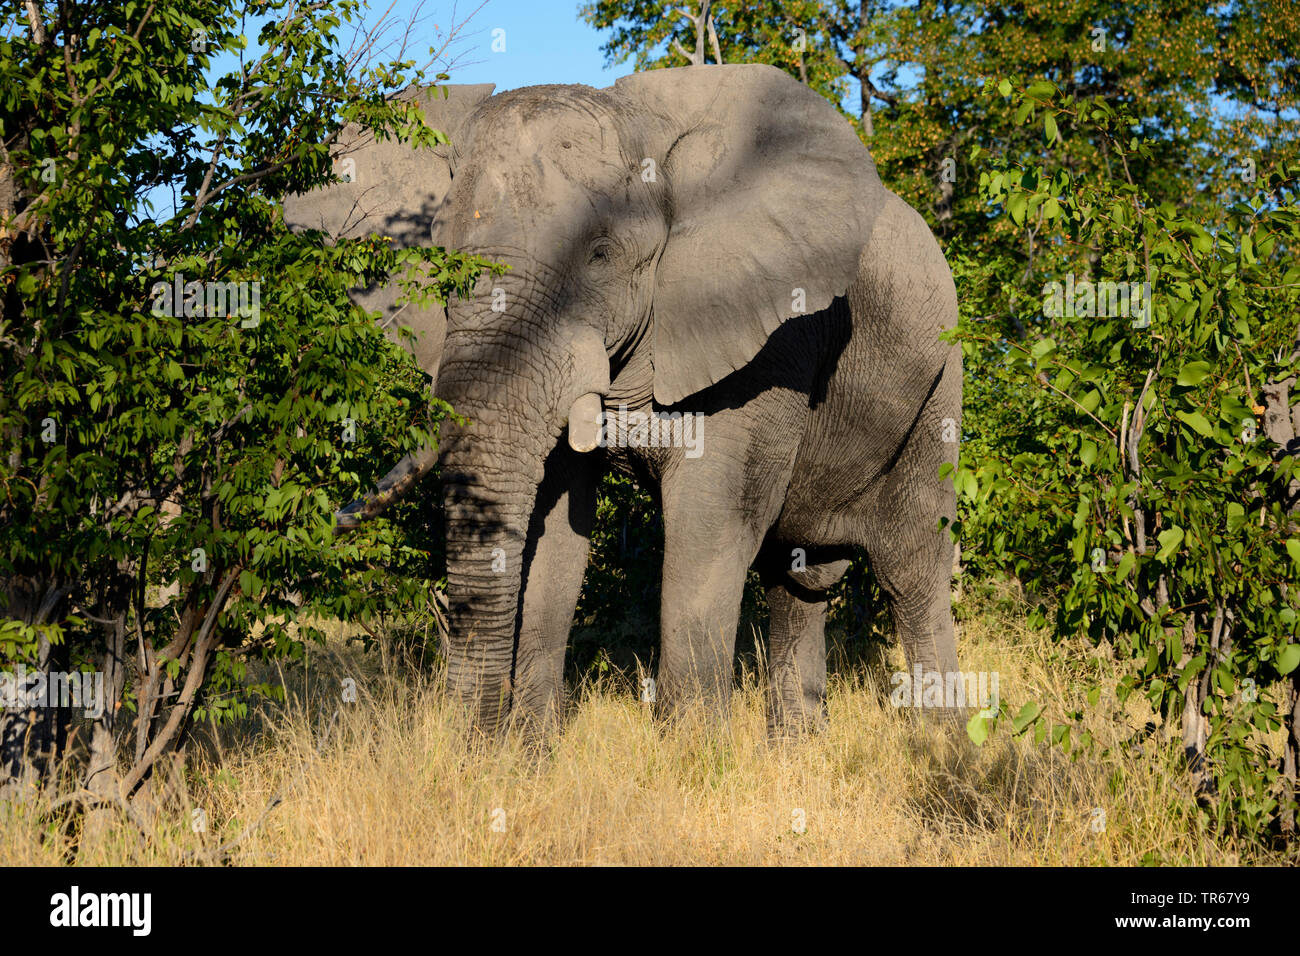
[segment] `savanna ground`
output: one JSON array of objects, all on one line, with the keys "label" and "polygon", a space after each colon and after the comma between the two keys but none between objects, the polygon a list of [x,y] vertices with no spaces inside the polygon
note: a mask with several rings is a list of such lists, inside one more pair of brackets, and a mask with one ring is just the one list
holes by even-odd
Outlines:
[{"label": "savanna ground", "polygon": [[[1230,834],[1208,832],[1203,816],[1189,812],[1182,772],[1161,728],[1138,745],[1126,745],[1153,718],[1139,699],[1087,709],[1098,746],[1076,760],[1057,748],[999,734],[977,749],[889,704],[889,673],[904,667],[900,648],[882,642],[833,640],[829,730],[795,744],[769,745],[764,725],[762,645],[742,632],[740,678],[729,728],[656,727],[638,697],[635,674],[610,667],[575,682],[563,734],[541,755],[515,741],[466,751],[453,711],[438,692],[438,668],[421,666],[417,644],[381,635],[380,647],[367,650],[339,627],[325,646],[312,648],[304,661],[260,675],[285,687],[285,703],[268,703],[250,720],[201,734],[143,828],[118,819],[99,840],[74,842],[81,828],[42,798],[0,809],[0,865],[78,864],[401,865],[629,864],[1090,865],[1278,863]],[[1087,644],[1059,645],[1026,625],[1026,606],[1007,589],[986,589],[963,602],[960,650],[964,669],[997,671],[1004,700],[1034,699],[1056,713],[1076,706],[1078,678],[1113,675],[1112,662]],[[341,703],[341,687],[348,676],[357,684],[356,703]]]}]

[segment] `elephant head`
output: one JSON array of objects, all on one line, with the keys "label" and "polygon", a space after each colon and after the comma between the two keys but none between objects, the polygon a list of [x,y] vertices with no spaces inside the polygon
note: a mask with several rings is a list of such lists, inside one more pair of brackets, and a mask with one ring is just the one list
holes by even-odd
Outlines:
[{"label": "elephant head", "polygon": [[512,268],[505,276],[481,279],[473,298],[452,303],[437,390],[471,424],[443,431],[443,475],[447,485],[447,543],[450,614],[449,685],[467,701],[481,728],[494,728],[509,708],[513,656],[528,602],[520,602],[526,543],[539,486],[555,453],[588,454],[597,446],[603,400],[628,368],[645,369],[644,393],[660,406],[682,405],[754,358],[780,324],[800,313],[818,312],[847,291],[886,196],[869,155],[846,120],[819,95],[775,68],[759,64],[657,70],[628,76],[603,91],[581,86],[539,86],[504,92],[480,104],[454,147],[452,185],[436,216],[437,244],[502,260]]},{"label": "elephant head", "polygon": [[[334,239],[351,239],[373,234],[390,237],[397,248],[411,248],[430,244],[429,222],[451,185],[450,146],[418,151],[393,139],[380,140],[354,123],[341,129],[330,152],[335,170],[343,181],[303,194],[286,197],[283,207],[286,224],[295,231],[317,229]],[[398,304],[399,285],[381,282],[352,294],[353,301],[369,311],[379,312],[381,326],[392,341],[410,350],[420,367],[435,379],[446,326],[446,311],[438,305]],[[469,114],[494,91],[493,84],[410,89],[399,96],[417,98],[427,124],[455,140]],[[397,329],[410,329],[415,339],[402,339]]]}]

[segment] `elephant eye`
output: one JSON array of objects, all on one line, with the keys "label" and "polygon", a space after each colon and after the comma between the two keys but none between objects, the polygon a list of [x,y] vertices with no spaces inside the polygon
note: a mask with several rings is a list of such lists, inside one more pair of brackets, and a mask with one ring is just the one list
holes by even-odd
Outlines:
[{"label": "elephant eye", "polygon": [[589,260],[590,264],[608,261],[612,257],[613,249],[612,243],[607,240],[601,240],[593,245]]}]

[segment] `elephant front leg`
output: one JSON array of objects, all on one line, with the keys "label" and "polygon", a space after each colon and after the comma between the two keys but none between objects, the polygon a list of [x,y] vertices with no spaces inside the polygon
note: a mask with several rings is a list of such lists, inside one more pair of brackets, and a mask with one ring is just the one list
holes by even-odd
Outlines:
[{"label": "elephant front leg", "polygon": [[596,508],[596,474],[592,463],[566,447],[557,448],[548,459],[545,477],[539,491],[526,548],[521,617],[513,680],[512,718],[529,736],[543,737],[557,728],[563,705],[563,672],[566,646],[585,571]]},{"label": "elephant front leg", "polygon": [[663,593],[661,600],[661,654],[655,689],[657,712],[669,716],[676,716],[694,708],[712,717],[727,717],[733,683],[735,637],[747,566],[747,561],[736,568],[724,559],[705,567],[691,562],[678,562],[678,571],[670,572],[667,567],[671,560],[666,555]]},{"label": "elephant front leg", "polygon": [[666,473],[661,489],[664,521],[664,562],[661,605],[661,650],[656,689],[660,713],[675,714],[692,707],[712,716],[727,718],[733,685],[735,638],[746,579],[764,538],[780,514],[798,446],[796,430],[807,415],[799,395],[771,389],[748,405],[712,413],[698,426],[702,453],[698,458],[680,457]]},{"label": "elephant front leg", "polygon": [[733,684],[735,637],[747,571],[757,551],[757,534],[738,516],[693,509],[680,511],[665,502],[665,550],[661,607],[661,652],[656,684],[657,713],[674,716],[693,708],[713,717],[727,717]]}]

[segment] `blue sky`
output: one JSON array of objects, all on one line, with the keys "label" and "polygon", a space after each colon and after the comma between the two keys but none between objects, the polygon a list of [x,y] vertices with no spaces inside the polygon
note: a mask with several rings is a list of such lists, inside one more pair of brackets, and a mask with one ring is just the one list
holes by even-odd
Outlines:
[{"label": "blue sky", "polygon": [[[397,26],[415,21],[408,55],[423,64],[430,46],[440,46],[450,24],[462,24],[450,51],[453,63],[447,70],[452,84],[494,83],[498,91],[545,83],[580,83],[598,87],[610,86],[618,78],[633,72],[632,60],[606,67],[601,47],[611,31],[597,31],[581,20],[578,13],[582,0],[368,0],[367,25],[371,25],[384,16],[389,23],[387,38],[392,41],[399,33]],[[259,52],[254,41],[264,18],[250,18],[246,30],[250,46],[248,57]],[[220,74],[236,66],[233,58],[217,57],[213,72]],[[857,99],[856,81],[850,80],[845,102],[851,106]],[[339,39],[344,48],[348,47],[352,28],[340,29]],[[395,59],[398,50],[392,48],[383,59]]]},{"label": "blue sky", "polygon": [[[581,83],[599,87],[611,85],[617,78],[633,71],[631,61],[606,69],[601,49],[602,35],[579,18],[580,0],[370,0],[365,22],[369,27],[384,17],[389,25],[383,36],[390,43],[400,35],[399,27],[415,20],[407,56],[424,64],[430,47],[440,47],[451,24],[462,25],[449,51],[453,63],[448,69],[451,83],[494,83],[499,90],[546,83]],[[259,52],[255,37],[265,19],[249,17],[245,32],[249,42],[249,58]],[[237,66],[233,57],[216,57],[213,72],[218,75]],[[347,49],[353,29],[345,24],[339,31],[340,46]],[[397,50],[392,49],[382,60],[395,57]]]},{"label": "blue sky", "polygon": [[[450,16],[454,5],[459,20],[472,13],[461,45],[459,65],[451,70],[451,83],[495,83],[498,90],[543,83],[581,83],[599,87],[610,85],[620,76],[633,72],[631,61],[606,69],[600,46],[605,35],[579,20],[579,0],[489,0],[479,8],[479,0],[458,0],[457,4],[427,0],[423,12]],[[397,0],[393,13],[406,21],[418,4],[413,0]],[[497,36],[504,41],[504,52],[492,51],[495,30],[505,31]],[[381,0],[372,0],[377,8]]]}]

